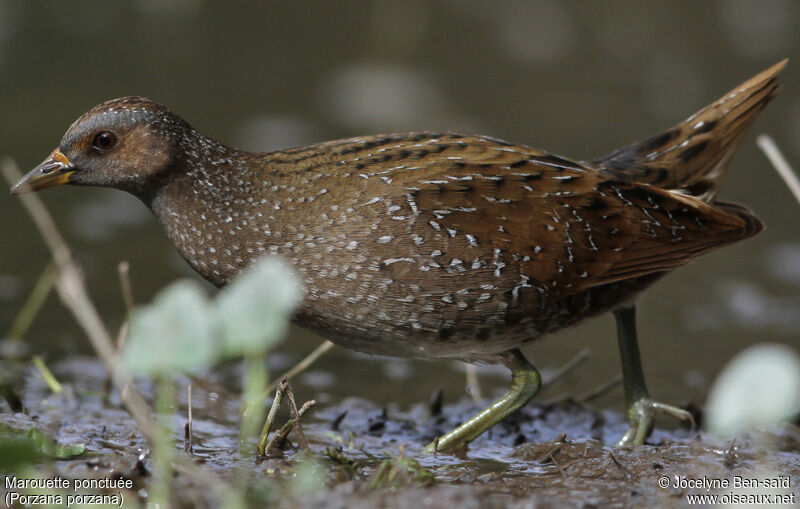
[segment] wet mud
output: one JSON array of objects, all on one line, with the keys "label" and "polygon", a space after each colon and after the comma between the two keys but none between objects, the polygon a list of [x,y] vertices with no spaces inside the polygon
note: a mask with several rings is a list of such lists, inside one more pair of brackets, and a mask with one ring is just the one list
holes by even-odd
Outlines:
[{"label": "wet mud", "polygon": [[[159,416],[174,432],[175,454],[191,460],[195,472],[176,471],[172,497],[177,506],[215,507],[225,503],[224,483],[245,485],[246,500],[255,503],[269,502],[280,507],[624,507],[688,507],[687,493],[729,493],[673,486],[681,479],[721,479],[790,476],[790,488],[781,492],[798,494],[796,483],[800,476],[800,430],[794,424],[724,440],[691,429],[657,429],[645,447],[616,448],[613,443],[627,427],[622,415],[565,400],[549,405],[533,403],[473,442],[467,452],[424,456],[421,449],[434,438],[469,417],[484,405],[467,400],[442,406],[436,398],[403,411],[391,406],[385,408],[363,399],[349,398],[335,404],[322,404],[303,419],[303,429],[311,447],[311,455],[300,454],[293,434],[281,456],[259,461],[240,455],[238,397],[212,373],[193,382],[193,454],[184,452],[187,378],[175,380],[177,400],[174,414]],[[1,366],[4,398],[0,399],[0,430],[7,434],[23,433],[34,427],[62,444],[85,444],[86,454],[40,466],[38,474],[71,478],[116,478],[133,480],[134,488],[125,494],[126,500],[145,502],[153,481],[153,459],[148,445],[114,393],[105,392],[105,373],[98,361],[88,358],[75,358],[54,364],[53,370],[66,389],[60,394],[51,394],[35,368],[3,362]],[[138,386],[146,397],[152,398],[152,386],[142,381]],[[658,483],[664,476],[670,480],[666,489]],[[245,449],[254,450],[254,442],[244,444]],[[314,395],[298,394],[299,400]],[[280,423],[289,415],[279,414]]]}]

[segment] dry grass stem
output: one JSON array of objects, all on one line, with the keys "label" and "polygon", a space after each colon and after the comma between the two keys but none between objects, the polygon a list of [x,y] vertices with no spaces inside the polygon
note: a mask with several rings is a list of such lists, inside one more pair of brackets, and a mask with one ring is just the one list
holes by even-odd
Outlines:
[{"label": "dry grass stem", "polygon": [[135,303],[132,292],[132,288],[130,280],[130,265],[128,261],[123,261],[118,264],[118,272],[124,301],[127,313],[130,314],[133,310],[135,306]]},{"label": "dry grass stem", "polygon": [[290,413],[299,442],[302,449],[306,453],[310,452],[307,440],[303,432],[300,420],[300,415],[296,403],[292,389],[287,385],[286,392],[288,397],[288,401]]},{"label": "dry grass stem", "polygon": [[279,382],[279,383],[275,396],[260,434],[257,452],[258,456],[265,456],[267,451],[270,449],[267,443],[268,436],[272,428],[277,411],[281,404],[283,396],[289,383],[284,379]]},{"label": "dry grass stem", "polygon": [[[153,446],[155,434],[155,428],[152,412],[139,392],[129,385],[130,378],[117,370],[115,350],[111,337],[88,294],[80,268],[73,262],[70,250],[56,226],[50,214],[39,197],[33,193],[19,195],[20,201],[30,216],[52,254],[58,273],[55,282],[57,292],[63,304],[73,315],[87,336],[93,348],[112,377],[114,384],[120,392],[121,401],[134,420],[145,439]],[[217,479],[204,472],[186,458],[174,458],[174,466],[177,470],[204,482],[215,491],[222,489]],[[14,162],[7,157],[0,161],[0,169],[9,185],[13,185],[22,176]]]},{"label": "dry grass stem", "polygon": [[563,379],[591,356],[591,350],[587,348],[582,350],[558,369],[557,371],[550,376],[543,379],[542,384],[545,387],[552,386]]},{"label": "dry grass stem", "polygon": [[613,378],[591,390],[578,395],[566,394],[557,395],[540,403],[544,406],[554,405],[563,403],[567,401],[572,401],[583,404],[588,403],[597,398],[605,394],[622,383],[622,375],[617,373]]},{"label": "dry grass stem", "polygon": [[[335,345],[331,342],[326,340],[313,351],[293,367],[272,382],[265,390],[255,401],[262,401],[269,397],[270,393],[277,388],[280,383],[285,380],[289,380],[306,369],[320,357]],[[242,410],[245,415],[251,410],[248,406]]]},{"label": "dry grass stem", "polygon": [[193,452],[193,427],[192,404],[192,385],[191,383],[187,385],[187,409],[188,419],[185,428],[185,451],[191,455]]},{"label": "dry grass stem", "polygon": [[[294,419],[289,419],[280,430],[276,432],[272,439],[270,439],[266,446],[265,450],[268,453],[276,447],[283,443],[294,426]],[[302,418],[305,414],[305,413],[316,405],[316,400],[311,400],[304,403],[298,410],[298,418]]]},{"label": "dry grass stem", "polygon": [[[18,196],[51,251],[59,273],[55,281],[55,285],[61,301],[71,312],[87,335],[94,349],[109,372],[113,375],[115,385],[121,391],[123,402],[147,440],[152,444],[153,428],[151,413],[144,400],[136,390],[129,387],[125,390],[129,377],[120,374],[116,368],[116,358],[114,344],[96,308],[87,293],[80,268],[73,262],[70,251],[49,213],[40,198],[34,192]],[[3,174],[10,186],[22,176],[14,163],[8,159],[4,159],[1,165]]]},{"label": "dry grass stem", "polygon": [[268,393],[275,389],[280,382],[284,380],[291,380],[292,378],[306,369],[320,357],[335,345],[331,342],[326,340],[297,364],[274,381],[270,385],[267,390]]},{"label": "dry grass stem", "polygon": [[757,137],[757,144],[765,154],[772,164],[775,169],[782,178],[796,199],[800,204],[800,180],[787,161],[771,137],[763,134]]},{"label": "dry grass stem", "polygon": [[575,401],[582,403],[587,403],[605,394],[622,383],[623,379],[622,374],[617,374],[616,376],[596,388],[575,397]]},{"label": "dry grass stem", "polygon": [[472,364],[466,364],[466,381],[469,394],[473,402],[479,402],[482,398],[482,394],[479,381],[477,374],[477,367]]}]

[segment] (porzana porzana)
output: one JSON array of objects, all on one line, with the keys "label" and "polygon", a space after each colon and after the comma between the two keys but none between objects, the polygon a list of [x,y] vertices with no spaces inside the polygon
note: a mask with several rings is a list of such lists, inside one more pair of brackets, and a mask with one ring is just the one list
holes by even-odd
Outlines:
[{"label": "(porzana porzana)", "polygon": [[630,429],[619,443],[642,444],[651,431],[656,410],[687,419],[686,411],[649,400],[642,372],[635,330],[633,301],[638,293],[669,271],[713,249],[757,234],[763,223],[744,206],[714,201],[721,179],[749,125],[780,88],[775,79],[786,61],[767,69],[671,129],[594,161],[578,162],[484,136],[420,132],[361,137],[266,153],[242,152],[204,136],[167,108],[143,97],[127,97],[103,103],[80,117],[67,131],[57,149],[13,188],[12,194],[66,183],[111,187],[131,192],[150,208],[186,261],[213,285],[222,286],[262,254],[271,253],[289,259],[303,279],[306,295],[295,321],[348,348],[374,354],[503,363],[513,371],[510,392],[482,412],[437,441],[439,451],[462,446],[528,402],[540,388],[540,375],[517,349],[529,340],[611,310],[617,321]]}]

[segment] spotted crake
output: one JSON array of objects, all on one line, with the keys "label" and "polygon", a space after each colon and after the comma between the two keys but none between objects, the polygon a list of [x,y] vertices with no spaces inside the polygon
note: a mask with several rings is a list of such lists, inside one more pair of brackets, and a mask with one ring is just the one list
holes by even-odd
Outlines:
[{"label": "spotted crake", "polygon": [[593,161],[579,162],[489,137],[448,133],[416,132],[353,138],[266,153],[243,152],[204,136],[164,106],[139,96],[108,101],[88,111],[69,128],[57,150],[14,188],[14,192],[65,183],[112,187],[133,193],[151,209],[182,256],[207,280],[221,287],[265,253],[288,259],[302,278],[306,295],[294,321],[348,348],[374,354],[506,363],[513,372],[512,390],[488,410],[439,440],[434,450],[461,446],[527,402],[539,388],[539,375],[516,348],[528,341],[606,311],[616,311],[632,429],[622,443],[642,443],[649,433],[655,409],[686,418],[685,412],[649,400],[644,384],[629,303],[660,276],[706,252],[759,233],[763,223],[745,207],[713,200],[721,180],[750,123],[779,90],[775,79],[785,61],[762,72],[672,129]]}]

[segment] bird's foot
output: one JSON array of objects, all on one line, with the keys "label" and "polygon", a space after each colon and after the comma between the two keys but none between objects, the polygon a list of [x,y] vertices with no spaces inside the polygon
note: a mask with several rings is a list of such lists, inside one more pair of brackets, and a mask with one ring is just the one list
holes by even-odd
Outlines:
[{"label": "bird's foot", "polygon": [[509,391],[502,397],[487,408],[452,431],[434,441],[425,448],[424,454],[434,454],[440,452],[448,452],[465,448],[472,441],[484,432],[509,415],[515,412],[530,401],[541,387],[541,378],[538,372],[524,357],[519,350],[515,349],[503,354],[500,358],[503,363],[512,370],[512,382]]},{"label": "bird's foot", "polygon": [[694,419],[691,413],[681,408],[652,400],[648,398],[642,398],[633,403],[628,409],[628,419],[630,423],[630,427],[620,439],[617,443],[617,447],[623,447],[635,445],[643,445],[653,430],[654,424],[654,418],[657,413],[666,414],[681,420],[688,421],[692,427],[695,425]]}]

